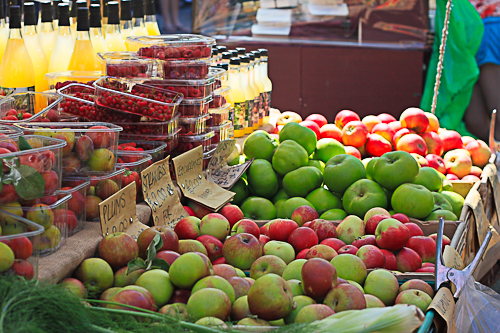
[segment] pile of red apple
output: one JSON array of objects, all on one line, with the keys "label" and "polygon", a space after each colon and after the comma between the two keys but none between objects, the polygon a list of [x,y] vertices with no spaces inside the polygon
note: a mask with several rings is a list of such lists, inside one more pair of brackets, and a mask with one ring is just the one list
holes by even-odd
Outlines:
[{"label": "pile of red apple", "polygon": [[337,113],[334,124],[329,124],[326,118],[319,114],[310,115],[303,122],[299,114],[292,112],[284,112],[277,122],[276,134],[287,122],[294,121],[313,130],[316,134],[318,139],[327,138],[332,138],[344,144],[346,153],[360,158],[378,157],[389,151],[399,150],[411,153],[422,167],[427,166],[434,168],[445,175],[450,180],[458,180],[479,181],[482,169],[488,163],[491,152],[486,142],[467,136],[462,137],[458,132],[439,127],[439,122],[436,116],[429,112],[425,112],[417,108],[408,108],[401,115],[399,121],[390,114],[383,113],[376,116],[370,115],[360,119],[359,115],[349,110],[344,110]]},{"label": "pile of red apple", "polygon": [[[124,233],[108,234],[101,242],[98,249],[99,257],[85,260],[76,270],[73,277],[61,283],[82,298],[87,298],[87,288],[91,287],[101,301],[130,305],[206,325],[223,325],[229,320],[240,325],[280,325],[296,323],[308,323],[325,318],[337,312],[412,303],[425,312],[432,299],[434,290],[422,280],[411,280],[400,286],[396,277],[390,270],[411,271],[433,270],[435,243],[432,237],[423,236],[422,230],[400,213],[390,217],[385,209],[374,208],[365,216],[366,222],[355,216],[349,216],[337,226],[329,221],[319,219],[308,206],[299,207],[295,216],[296,220],[276,219],[259,228],[256,222],[244,218],[238,206],[228,204],[218,213],[209,213],[201,218],[190,216],[179,221],[174,230],[160,226],[144,230],[136,240]],[[157,251],[155,260],[162,259],[169,264],[168,273],[158,267],[151,269],[139,269],[127,274],[127,265],[141,258],[146,260],[148,247],[157,233],[162,238],[162,247]],[[119,305],[100,304],[107,307],[128,309]]]}]

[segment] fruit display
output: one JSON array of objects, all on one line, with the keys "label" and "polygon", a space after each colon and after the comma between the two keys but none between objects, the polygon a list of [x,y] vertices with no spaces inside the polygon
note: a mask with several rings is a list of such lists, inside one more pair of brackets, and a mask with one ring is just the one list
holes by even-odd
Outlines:
[{"label": "fruit display", "polygon": [[45,196],[52,195],[61,188],[62,160],[63,151],[66,147],[66,141],[42,136],[28,135],[12,139],[0,139],[0,159],[3,163],[2,176],[2,181],[0,187],[0,204],[6,204],[22,200],[31,200],[41,198]]},{"label": "fruit display", "polygon": [[15,225],[21,230],[16,230],[10,227],[0,232],[0,276],[15,275],[21,276],[28,280],[37,279],[38,267],[38,252],[33,250],[33,244],[40,244],[40,236],[44,231],[44,227],[20,216],[17,212],[13,213],[6,211],[0,211],[0,215],[3,220],[9,220],[10,226]]},{"label": "fruit display", "polygon": [[158,36],[149,36],[127,37],[127,41],[130,45],[130,48],[134,50],[138,50],[138,55],[143,57],[154,58],[162,60],[167,59],[203,59],[210,58],[212,53],[212,46],[215,45],[215,39],[205,36],[190,34],[172,34],[174,35]]},{"label": "fruit display", "polygon": [[104,74],[100,71],[64,71],[60,72],[53,72],[45,74],[45,77],[49,86],[49,89],[54,89],[58,90],[66,85],[73,83],[78,83],[90,85],[95,81],[99,79]]},{"label": "fruit display", "polygon": [[212,138],[214,137],[214,133],[212,130],[211,132],[207,132],[203,134],[197,135],[187,135],[179,136],[179,143],[177,147],[174,151],[175,153],[180,154],[188,151],[198,146],[202,146],[204,152],[209,152],[212,142]]},{"label": "fruit display", "polygon": [[233,133],[234,126],[233,126],[232,122],[228,121],[218,126],[210,126],[208,127],[208,131],[213,131],[215,136],[211,139],[213,144],[217,144],[221,141],[223,141],[231,139],[231,133]]},{"label": "fruit display", "polygon": [[184,96],[184,100],[191,99],[202,99],[206,98],[211,95],[214,82],[214,78],[210,77],[209,78],[197,80],[193,79],[175,79],[153,80],[149,80],[144,82],[144,84],[160,87],[167,90],[174,91],[180,93]]},{"label": "fruit display", "polygon": [[75,187],[90,181],[85,199],[86,211],[86,221],[99,221],[99,208],[98,206],[101,202],[117,192],[122,188],[122,179],[126,170],[124,169],[118,169],[115,171],[105,175],[84,177],[82,176],[71,176],[65,177],[65,186]]},{"label": "fruit display", "polygon": [[[126,140],[120,139],[119,141],[118,148],[117,148],[120,155],[131,155],[134,157],[136,156],[136,152],[149,154],[152,158],[152,163],[156,162],[160,160],[164,159],[167,146],[166,142],[156,141],[136,141]],[[122,157],[123,160],[126,161],[126,159]]]},{"label": "fruit display", "polygon": [[79,185],[72,187],[67,185],[63,179],[62,189],[58,193],[58,199],[61,199],[68,194],[72,195],[71,199],[68,200],[67,222],[68,228],[68,237],[74,234],[83,228],[83,224],[86,220],[86,199],[87,191],[90,185],[90,181],[84,182]]},{"label": "fruit display", "polygon": [[67,143],[62,152],[62,171],[64,175],[87,175],[102,174],[112,172],[115,168],[118,140],[119,134],[122,128],[110,123],[29,123],[17,125],[24,133],[45,136],[63,140]]},{"label": "fruit display", "polygon": [[180,117],[187,117],[192,118],[199,117],[203,115],[208,114],[209,105],[212,100],[212,96],[211,95],[203,99],[194,99],[184,100],[180,103],[179,107],[179,111]]},{"label": "fruit display", "polygon": [[231,108],[231,104],[227,103],[225,104],[219,108],[209,108],[208,112],[211,116],[211,118],[207,121],[207,125],[212,126],[217,126],[221,125],[226,122],[231,120],[230,117]]},{"label": "fruit display", "polygon": [[158,63],[152,59],[141,58],[131,52],[105,52],[98,55],[105,62],[106,68],[106,76],[131,79],[138,78],[147,78],[156,76],[158,69]]},{"label": "fruit display", "polygon": [[122,79],[107,77],[103,77],[94,83],[96,90],[95,101],[97,105],[118,111],[147,117],[161,121],[168,121],[176,114],[179,104],[183,99],[183,95],[174,92],[151,86],[145,85]]},{"label": "fruit display", "polygon": [[210,118],[210,114],[206,113],[198,117],[179,117],[179,125],[180,129],[179,135],[183,136],[184,135],[197,135],[202,134],[206,132],[206,124],[209,118]]},{"label": "fruit display", "polygon": [[60,121],[58,112],[59,105],[62,99],[60,95],[53,93],[25,92],[10,95],[6,98],[0,99],[0,123],[10,125],[18,123],[35,122],[55,122]]}]

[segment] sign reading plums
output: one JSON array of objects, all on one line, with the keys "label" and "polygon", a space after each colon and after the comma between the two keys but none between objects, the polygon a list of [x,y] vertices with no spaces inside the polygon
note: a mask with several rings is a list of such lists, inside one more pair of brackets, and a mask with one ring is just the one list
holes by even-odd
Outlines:
[{"label": "sign reading plums", "polygon": [[103,236],[111,233],[120,232],[124,232],[130,235],[136,240],[141,232],[149,227],[139,221],[136,212],[136,188],[135,181],[130,184],[99,204],[99,208],[101,228]]},{"label": "sign reading plums", "polygon": [[178,183],[182,191],[187,198],[194,200],[210,209],[215,211],[222,207],[234,197],[235,193],[226,190],[214,183],[207,180],[202,173],[203,169],[203,150],[201,145],[195,148],[174,158],[173,159],[176,177]]},{"label": "sign reading plums", "polygon": [[219,143],[207,167],[207,179],[212,182],[226,189],[230,189],[249,167],[253,161],[252,159],[244,163],[233,166],[227,166],[227,158],[235,148],[236,140],[226,140]]},{"label": "sign reading plums", "polygon": [[178,222],[189,215],[185,210],[182,205],[170,176],[169,163],[170,155],[168,157],[153,164],[141,172],[143,194],[146,202],[152,210],[153,220],[155,226],[167,226],[173,229]]}]

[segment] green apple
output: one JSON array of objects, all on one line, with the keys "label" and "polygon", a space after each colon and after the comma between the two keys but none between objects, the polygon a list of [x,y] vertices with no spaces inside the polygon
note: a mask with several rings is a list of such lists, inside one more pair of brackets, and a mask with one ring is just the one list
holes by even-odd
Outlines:
[{"label": "green apple", "polygon": [[207,288],[213,288],[218,289],[226,293],[230,300],[232,305],[235,301],[235,293],[234,289],[230,283],[225,279],[216,275],[208,276],[203,278],[197,282],[192,288],[191,293],[194,293],[199,290]]},{"label": "green apple", "polygon": [[257,196],[262,197],[269,199],[275,195],[279,188],[278,177],[274,171],[270,162],[264,159],[255,159],[252,163],[246,172],[249,189],[251,193]]},{"label": "green apple", "polygon": [[183,239],[179,240],[179,246],[178,253],[180,254],[184,254],[190,252],[199,252],[204,254],[208,256],[208,253],[204,245],[200,241],[191,239]]},{"label": "green apple", "polygon": [[249,309],[248,300],[248,299],[247,295],[244,295],[236,300],[233,305],[231,312],[231,320],[236,321],[243,319],[252,315]]},{"label": "green apple", "polygon": [[465,199],[459,194],[455,192],[449,191],[443,191],[439,193],[441,193],[447,201],[451,204],[453,212],[457,217],[460,217]]},{"label": "green apple", "polygon": [[434,206],[434,198],[432,194],[428,189],[421,185],[406,183],[408,184],[403,184],[396,189],[393,194],[391,200],[391,204],[394,210],[398,213],[402,213],[409,217],[423,220],[425,218],[431,213]]},{"label": "green apple", "polygon": [[304,148],[308,156],[312,154],[316,150],[317,139],[316,134],[310,129],[295,122],[289,122],[280,130],[279,134],[279,138],[280,146],[287,141],[293,141],[297,143]]},{"label": "green apple", "polygon": [[323,219],[331,221],[342,220],[346,217],[347,217],[347,213],[342,209],[330,209],[322,214],[319,219]]},{"label": "green apple", "polygon": [[326,163],[333,157],[342,154],[346,154],[344,147],[340,142],[334,139],[330,138],[323,138],[318,141],[316,146],[316,150],[313,155],[313,159],[322,161]]},{"label": "green apple", "polygon": [[323,161],[310,159],[308,163],[308,166],[312,166],[318,168],[321,172],[322,173],[324,172],[325,164]]},{"label": "green apple", "polygon": [[402,184],[407,183],[412,183],[418,174],[419,172],[419,166],[416,160],[409,153],[402,151],[394,151],[383,154],[376,162],[373,167],[373,177],[375,181],[383,187],[393,191]]},{"label": "green apple", "polygon": [[284,270],[282,274],[283,279],[288,280],[286,281],[293,279],[300,280],[301,278],[301,274],[302,266],[308,261],[305,259],[296,259],[288,264]]},{"label": "green apple", "polygon": [[280,258],[287,264],[291,262],[295,259],[295,252],[293,248],[289,243],[280,241],[268,241],[263,248],[263,254],[267,256],[268,255],[272,255],[276,256]]},{"label": "green apple", "polygon": [[[364,164],[365,165],[366,173],[366,178],[372,180],[374,180],[373,171],[374,173],[374,166],[377,161],[380,158],[378,157],[373,157]],[[365,161],[366,159],[362,160]]]},{"label": "green apple", "polygon": [[272,162],[273,168],[279,175],[284,176],[289,172],[304,166],[308,166],[308,158],[309,154],[307,152],[303,147],[296,142],[292,140],[286,140],[279,145],[274,154],[272,158]]},{"label": "green apple", "polygon": [[402,284],[399,288],[399,293],[403,292],[403,291],[411,289],[415,289],[420,290],[428,294],[431,298],[434,297],[434,291],[432,287],[426,282],[422,280],[418,279],[411,279]]},{"label": "green apple", "polygon": [[441,191],[442,187],[442,180],[439,174],[441,174],[437,170],[431,167],[421,167],[418,174],[413,182],[415,184],[421,185],[425,187],[430,191],[434,191],[436,192]]},{"label": "green apple", "polygon": [[307,200],[314,206],[319,215],[321,215],[329,210],[336,209],[342,209],[342,203],[339,197],[322,187],[320,187],[310,192],[305,198]]},{"label": "green apple", "polygon": [[14,252],[12,250],[7,244],[3,243],[0,242],[0,273],[9,270],[12,266],[14,262],[15,258]]},{"label": "green apple", "polygon": [[209,261],[208,264],[200,254],[192,252],[184,253],[174,261],[170,267],[169,271],[170,277],[170,281],[177,287],[181,289],[190,289],[199,280],[211,274],[211,265]]},{"label": "green apple", "polygon": [[253,158],[258,159],[264,159],[268,161],[271,161],[274,151],[278,145],[275,139],[266,132],[262,130],[255,131],[246,138],[243,144],[243,152],[249,159]]},{"label": "green apple", "polygon": [[83,261],[74,272],[74,277],[82,282],[86,286],[87,290],[95,291],[99,294],[103,292],[107,289],[113,287],[114,277],[113,271],[111,267],[107,262],[100,258],[88,258]]},{"label": "green apple", "polygon": [[315,209],[316,209],[309,201],[303,198],[297,197],[288,198],[285,202],[280,205],[278,210],[277,217],[279,218],[283,218],[290,219],[294,210],[301,206],[307,205]]},{"label": "green apple", "polygon": [[421,309],[425,313],[432,301],[432,298],[426,293],[420,290],[410,289],[402,292],[397,296],[395,304],[409,304],[414,305]]},{"label": "green apple", "polygon": [[366,301],[367,307],[367,308],[384,307],[385,307],[384,303],[379,299],[377,297],[370,294],[365,294],[364,296]]},{"label": "green apple", "polygon": [[173,318],[186,321],[188,317],[187,305],[183,303],[175,303],[171,304],[168,304],[164,306],[160,309],[159,308],[158,313],[166,315]]},{"label": "green apple", "polygon": [[235,269],[238,275],[238,277],[245,278],[246,276],[244,272],[240,269],[235,267]]},{"label": "green apple", "polygon": [[216,238],[220,241],[223,242],[230,233],[231,227],[229,222],[226,217],[221,214],[217,213],[209,213],[202,218],[200,224],[200,235],[210,235]]},{"label": "green apple", "polygon": [[204,317],[215,317],[225,321],[229,317],[231,310],[231,302],[226,293],[218,289],[212,288],[204,288],[192,293],[187,303],[188,312],[193,321],[196,321]]},{"label": "green apple", "polygon": [[286,281],[276,274],[267,274],[256,280],[250,289],[248,295],[248,302],[251,313],[265,320],[276,320],[281,319],[289,315],[296,306],[292,293]]},{"label": "green apple", "polygon": [[333,157],[326,163],[323,177],[325,185],[327,186],[330,191],[337,193],[343,193],[355,182],[366,177],[366,171],[361,161],[352,155],[342,154]]},{"label": "green apple", "polygon": [[266,327],[272,326],[271,323],[265,320],[261,319],[248,317],[241,320],[235,325],[240,326],[268,326]]},{"label": "green apple", "polygon": [[267,199],[258,197],[251,197],[244,201],[240,208],[244,214],[245,217],[255,220],[271,220],[276,218],[276,209],[272,202]]},{"label": "green apple", "polygon": [[273,204],[275,204],[280,200],[286,199],[284,200],[286,200],[290,198],[286,193],[286,192],[282,187],[274,196],[272,199]]},{"label": "green apple", "polygon": [[372,208],[377,207],[387,208],[388,202],[385,192],[380,185],[373,181],[368,179],[360,179],[350,186],[345,192],[342,199],[344,209],[347,214],[353,214],[364,219],[365,214]]},{"label": "green apple", "polygon": [[195,322],[196,325],[204,326],[209,327],[223,329],[227,329],[228,326],[225,322],[218,318],[212,317],[203,317]]},{"label": "green apple", "polygon": [[323,177],[321,172],[318,168],[309,166],[304,166],[292,171],[288,173],[284,176],[282,186],[286,193],[291,197],[303,197],[307,196],[310,192],[318,188],[322,185],[323,181]]},{"label": "green apple", "polygon": [[348,283],[352,285],[357,287],[362,293],[366,293],[365,292],[363,288],[360,284],[356,282],[351,280],[347,280]]},{"label": "green apple", "polygon": [[247,182],[245,179],[241,178],[231,187],[230,191],[235,193],[237,194],[233,197],[233,201],[231,203],[235,205],[239,205],[249,196],[249,192]]},{"label": "green apple", "polygon": [[347,280],[352,280],[362,285],[367,275],[367,271],[366,266],[362,260],[358,257],[354,255],[350,254],[340,254],[332,259],[330,262],[335,268],[337,272],[337,277]]},{"label": "green apple", "polygon": [[398,281],[394,274],[387,270],[383,269],[376,269],[369,273],[365,281],[364,285],[364,289],[366,294],[370,294],[375,296],[379,299],[387,306],[393,305],[396,298],[398,294],[399,288]]},{"label": "green apple", "polygon": [[281,199],[279,200],[275,203],[276,212],[277,210],[278,212],[282,204],[286,202],[289,199]]},{"label": "green apple", "polygon": [[265,255],[255,260],[250,269],[250,277],[256,280],[264,275],[272,273],[277,275],[282,276],[283,273],[287,265],[280,257],[273,255]]},{"label": "green apple", "polygon": [[126,286],[135,284],[137,280],[145,271],[144,269],[140,269],[127,274],[128,267],[123,267],[114,273],[114,287],[124,287]]},{"label": "green apple", "polygon": [[[87,299],[88,295],[87,289],[86,288],[84,284],[80,281],[74,278],[67,278],[60,282],[59,281],[59,285],[71,293],[83,300]],[[114,288],[109,288],[112,289]]]},{"label": "green apple", "polygon": [[312,323],[316,321],[324,319],[336,313],[335,311],[328,306],[324,304],[313,304],[304,307],[300,310],[295,319],[295,323],[303,324],[307,324]]},{"label": "green apple", "polygon": [[354,215],[350,215],[345,218],[336,228],[337,234],[337,238],[344,242],[345,244],[350,245],[355,239],[359,237],[364,236],[365,232],[365,226],[363,221],[359,217]]},{"label": "green apple", "polygon": [[440,217],[442,217],[447,221],[457,221],[458,217],[452,212],[447,210],[435,210],[430,213],[425,219],[425,221],[438,221]]},{"label": "green apple", "polygon": [[451,205],[445,197],[441,194],[437,192],[432,192],[432,194],[434,198],[434,204],[433,211],[438,210],[447,210],[451,212],[453,212],[453,209]]},{"label": "green apple", "polygon": [[169,273],[163,270],[158,269],[154,269],[145,272],[140,276],[136,282],[136,285],[143,287],[149,291],[153,297],[157,306],[161,307],[168,303],[172,295],[174,290],[174,286],[170,281]]},{"label": "green apple", "polygon": [[295,296],[294,295],[293,300],[296,304],[296,306],[287,316],[283,318],[285,322],[285,324],[291,324],[295,322],[295,319],[297,315],[301,309],[308,305],[315,304],[317,303],[311,298],[307,296],[303,295],[298,295],[300,296]]},{"label": "green apple", "polygon": [[294,279],[292,279],[287,281],[292,292],[293,296],[304,295],[304,292],[302,287],[302,283],[300,280]]}]

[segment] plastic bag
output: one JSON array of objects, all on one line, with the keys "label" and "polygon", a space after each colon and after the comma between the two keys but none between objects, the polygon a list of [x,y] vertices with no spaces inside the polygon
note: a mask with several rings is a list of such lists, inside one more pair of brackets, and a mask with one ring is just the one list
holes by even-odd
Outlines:
[{"label": "plastic bag", "polygon": [[470,277],[460,295],[455,310],[455,321],[457,332],[464,333],[487,333],[500,332],[500,295],[493,290],[477,282],[471,277]]}]

